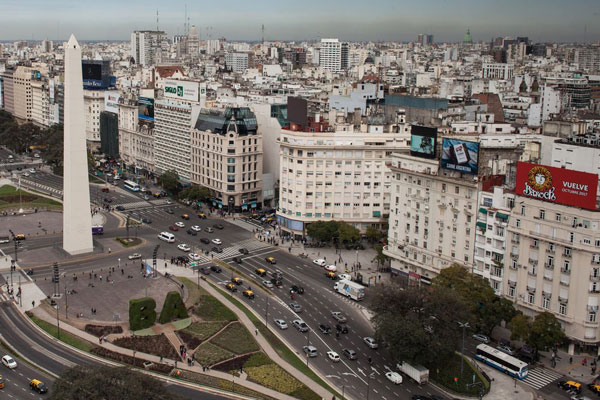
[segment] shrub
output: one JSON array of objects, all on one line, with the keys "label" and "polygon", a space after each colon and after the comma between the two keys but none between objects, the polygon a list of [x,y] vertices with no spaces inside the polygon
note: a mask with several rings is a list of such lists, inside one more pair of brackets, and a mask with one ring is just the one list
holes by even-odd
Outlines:
[{"label": "shrub", "polygon": [[147,297],[146,298],[134,299],[130,300],[129,305],[129,319],[130,329],[136,331],[150,327],[156,322],[156,311],[155,313],[156,303],[154,299]]},{"label": "shrub", "polygon": [[258,351],[259,347],[255,340],[245,327],[241,324],[236,322],[231,324],[215,337],[211,341],[212,343],[217,345],[224,349],[236,354],[241,354]]},{"label": "shrub", "polygon": [[168,292],[166,297],[164,303],[159,319],[159,323],[164,324],[170,322],[176,318],[187,318],[188,314],[179,292],[175,291]]},{"label": "shrub", "polygon": [[122,333],[123,331],[122,326],[105,325],[107,326],[101,325],[97,325],[87,324],[84,329],[87,332],[97,337],[101,337],[107,335],[115,333]]}]

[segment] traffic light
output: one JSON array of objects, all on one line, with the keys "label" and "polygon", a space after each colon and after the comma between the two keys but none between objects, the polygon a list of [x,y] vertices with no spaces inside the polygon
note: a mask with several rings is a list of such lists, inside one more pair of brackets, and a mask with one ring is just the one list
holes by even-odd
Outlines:
[{"label": "traffic light", "polygon": [[54,263],[53,268],[53,282],[57,284],[59,283],[59,268],[57,263]]}]

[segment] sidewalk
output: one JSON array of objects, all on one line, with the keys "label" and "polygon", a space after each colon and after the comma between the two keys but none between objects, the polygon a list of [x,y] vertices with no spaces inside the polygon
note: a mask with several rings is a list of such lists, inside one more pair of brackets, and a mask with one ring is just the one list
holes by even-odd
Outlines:
[{"label": "sidewalk", "polygon": [[[0,285],[0,295],[8,299],[12,299],[22,312],[28,311],[40,304],[42,300],[46,299],[46,296],[43,292],[16,262],[16,270],[11,272],[11,261],[14,259],[0,250],[0,275],[2,275],[6,284]],[[17,296],[20,288],[21,296]]]}]

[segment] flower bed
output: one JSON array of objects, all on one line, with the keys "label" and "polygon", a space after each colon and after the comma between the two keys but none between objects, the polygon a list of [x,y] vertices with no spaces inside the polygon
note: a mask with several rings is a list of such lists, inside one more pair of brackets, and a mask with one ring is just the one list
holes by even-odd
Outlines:
[{"label": "flower bed", "polygon": [[119,334],[123,332],[122,326],[117,326],[107,325],[109,326],[87,324],[84,329],[87,332],[97,337],[99,337],[115,333]]},{"label": "flower bed", "polygon": [[[119,362],[135,366],[140,368],[144,368],[145,360],[126,355],[119,353],[100,347],[94,347],[90,352],[99,356]],[[161,364],[153,363],[149,368],[150,370],[162,373],[169,374],[174,367],[166,364]]]},{"label": "flower bed", "polygon": [[204,342],[206,343],[201,344],[195,352],[194,357],[200,365],[209,366],[234,357],[234,354],[227,351],[209,342]]},{"label": "flower bed", "polygon": [[243,354],[260,350],[259,346],[253,337],[243,325],[239,323],[233,323],[211,340],[212,343],[235,354]]},{"label": "flower bed", "polygon": [[237,321],[237,316],[232,311],[212,296],[200,296],[199,299],[198,304],[193,307],[193,313],[205,321]]},{"label": "flower bed", "polygon": [[166,358],[177,359],[179,356],[165,335],[161,334],[162,335],[146,336],[134,336],[118,338],[112,343],[118,346],[145,353],[164,357]]}]

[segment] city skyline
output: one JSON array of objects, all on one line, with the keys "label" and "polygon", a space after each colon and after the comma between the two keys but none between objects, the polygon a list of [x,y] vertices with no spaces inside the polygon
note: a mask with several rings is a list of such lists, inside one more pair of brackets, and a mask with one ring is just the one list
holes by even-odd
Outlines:
[{"label": "city skyline", "polygon": [[600,5],[592,0],[576,0],[567,4],[557,0],[531,0],[522,4],[515,0],[508,0],[503,2],[464,0],[449,1],[445,0],[429,0],[416,4],[405,1],[377,0],[376,7],[355,1],[334,0],[325,4],[312,0],[305,1],[301,10],[291,1],[280,2],[275,6],[266,0],[249,3],[233,0],[227,8],[208,5],[201,8],[184,0],[172,1],[168,8],[158,2],[151,3],[135,0],[124,4],[114,0],[105,1],[101,9],[90,12],[91,1],[60,0],[50,3],[38,0],[22,1],[4,0],[0,17],[0,41],[13,40],[65,40],[71,32],[82,40],[128,40],[131,31],[157,29],[156,10],[159,12],[159,28],[170,35],[183,34],[186,5],[190,25],[197,25],[201,39],[225,37],[231,40],[261,40],[261,25],[265,24],[265,40],[312,40],[322,37],[336,37],[350,41],[413,41],[418,33],[432,33],[436,41],[456,42],[461,40],[466,30],[470,28],[474,41],[486,41],[497,36],[528,36],[534,41],[563,42],[597,42],[600,37],[600,29],[594,21],[600,14]]}]

